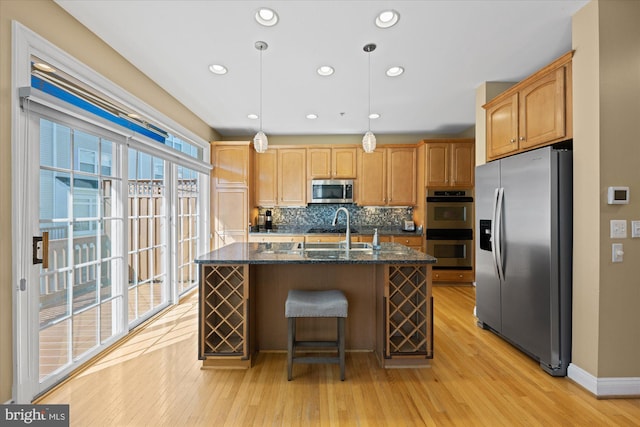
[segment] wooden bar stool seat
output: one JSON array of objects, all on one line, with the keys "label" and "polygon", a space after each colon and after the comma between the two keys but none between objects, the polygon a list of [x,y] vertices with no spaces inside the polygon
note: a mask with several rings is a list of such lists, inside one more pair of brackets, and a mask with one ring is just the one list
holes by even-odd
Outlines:
[{"label": "wooden bar stool seat", "polygon": [[[343,292],[338,290],[307,291],[299,290],[289,290],[285,305],[285,316],[288,320],[288,351],[287,358],[288,380],[292,380],[292,373],[293,363],[332,363],[340,365],[340,378],[343,382],[345,378],[345,319],[348,313],[348,302]],[[308,317],[337,317],[337,339],[333,341],[296,341],[296,319]],[[324,357],[296,356],[296,347],[336,347],[338,351],[338,357]]]}]

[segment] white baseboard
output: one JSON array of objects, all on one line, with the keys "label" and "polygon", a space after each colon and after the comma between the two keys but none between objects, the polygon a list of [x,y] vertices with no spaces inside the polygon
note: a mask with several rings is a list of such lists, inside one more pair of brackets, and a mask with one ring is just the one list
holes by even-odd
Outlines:
[{"label": "white baseboard", "polygon": [[570,364],[567,371],[567,376],[572,380],[589,391],[597,397],[636,397],[640,396],[640,377],[602,378],[596,377],[574,364]]}]

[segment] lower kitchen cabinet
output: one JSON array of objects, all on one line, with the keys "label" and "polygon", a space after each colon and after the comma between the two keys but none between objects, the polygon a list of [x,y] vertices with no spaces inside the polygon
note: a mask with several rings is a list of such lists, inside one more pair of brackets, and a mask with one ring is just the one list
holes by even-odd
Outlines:
[{"label": "lower kitchen cabinet", "polygon": [[471,283],[475,281],[475,276],[473,270],[443,270],[433,269],[433,282],[465,283]]},{"label": "lower kitchen cabinet", "polygon": [[402,244],[411,248],[419,251],[423,251],[423,244],[424,236],[404,236],[394,235],[392,238],[392,242]]},{"label": "lower kitchen cabinet", "polygon": [[245,367],[250,366],[251,355],[252,351],[249,340],[249,316],[250,312],[249,299],[249,267],[246,263],[238,265],[202,265],[200,272],[200,284],[199,301],[201,313],[201,318],[199,342],[199,359],[204,360],[203,367],[207,367],[212,361],[206,357],[224,357],[226,366],[235,365]]},{"label": "lower kitchen cabinet", "polygon": [[385,347],[384,352],[385,366],[393,366],[393,358],[403,359],[417,357],[416,363],[421,359],[433,357],[433,337],[432,333],[433,309],[431,290],[431,266],[417,265],[385,265],[384,294],[383,299],[385,306]]},{"label": "lower kitchen cabinet", "polygon": [[250,234],[248,242],[304,242],[306,238],[302,235],[290,235],[260,234]]}]

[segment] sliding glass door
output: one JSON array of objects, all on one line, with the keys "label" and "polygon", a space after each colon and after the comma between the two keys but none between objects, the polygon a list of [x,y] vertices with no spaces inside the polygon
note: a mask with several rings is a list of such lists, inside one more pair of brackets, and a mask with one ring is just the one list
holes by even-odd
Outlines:
[{"label": "sliding glass door", "polygon": [[126,330],[122,314],[124,297],[121,277],[124,265],[122,232],[123,228],[121,198],[123,183],[120,165],[122,137],[71,119],[34,116],[31,123],[38,143],[32,145],[34,162],[39,167],[37,235],[43,236],[43,242],[39,242],[41,258],[36,260],[39,287],[33,294],[38,300],[37,337],[37,392],[42,391],[67,373],[76,363],[87,359]]}]

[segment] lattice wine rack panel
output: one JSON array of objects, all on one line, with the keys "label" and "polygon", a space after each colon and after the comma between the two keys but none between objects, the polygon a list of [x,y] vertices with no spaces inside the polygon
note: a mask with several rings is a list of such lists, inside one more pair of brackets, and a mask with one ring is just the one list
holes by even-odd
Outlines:
[{"label": "lattice wine rack panel", "polygon": [[420,265],[389,265],[387,287],[387,357],[395,355],[430,355],[431,347],[430,342],[431,304],[427,280],[427,267]]},{"label": "lattice wine rack panel", "polygon": [[247,318],[248,282],[247,277],[248,269],[246,265],[203,265],[201,272],[201,297],[202,317],[201,350],[203,356],[212,355],[247,356],[247,332],[248,325]]}]

